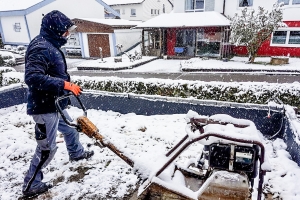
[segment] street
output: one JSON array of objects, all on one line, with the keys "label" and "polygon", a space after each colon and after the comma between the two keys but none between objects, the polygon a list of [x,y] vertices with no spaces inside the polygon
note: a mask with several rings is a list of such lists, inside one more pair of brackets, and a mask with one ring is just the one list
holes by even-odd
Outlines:
[{"label": "street", "polygon": [[[173,71],[167,72],[165,70],[157,71],[151,71],[139,72],[136,70],[132,69],[117,71],[85,70],[78,71],[74,65],[75,61],[72,62],[68,62],[68,68],[70,75],[83,76],[94,76],[105,77],[114,76],[122,78],[143,78],[147,79],[152,78],[167,79],[180,80],[203,81],[208,82],[212,81],[229,82],[257,82],[280,83],[292,83],[300,80],[300,73],[271,73],[273,72],[265,73],[259,73],[247,72],[243,73],[223,72],[177,72]],[[24,72],[24,64],[13,67],[19,72]],[[147,67],[151,69],[152,62],[139,67],[138,68],[142,67],[146,68]]]}]

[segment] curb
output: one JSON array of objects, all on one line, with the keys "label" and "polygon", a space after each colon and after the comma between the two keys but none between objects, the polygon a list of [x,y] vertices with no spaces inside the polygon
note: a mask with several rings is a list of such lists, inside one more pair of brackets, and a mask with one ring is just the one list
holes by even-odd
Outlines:
[{"label": "curb", "polygon": [[113,68],[101,67],[83,67],[81,66],[76,68],[79,70],[97,70],[112,71],[116,71],[120,70],[129,69],[135,68],[144,64],[148,63],[157,59],[159,58],[157,57],[155,58],[153,58],[149,60],[138,63],[137,63],[133,65],[122,67]]},{"label": "curb", "polygon": [[213,69],[181,69],[182,72],[256,72],[277,73],[300,73],[300,70],[281,70],[263,69],[215,69],[211,68]]}]

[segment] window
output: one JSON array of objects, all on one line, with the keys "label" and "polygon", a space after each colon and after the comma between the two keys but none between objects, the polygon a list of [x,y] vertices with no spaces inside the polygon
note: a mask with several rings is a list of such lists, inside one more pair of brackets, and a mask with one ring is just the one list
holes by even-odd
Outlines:
[{"label": "window", "polygon": [[290,31],[289,39],[288,44],[300,44],[300,31]]},{"label": "window", "polygon": [[286,5],[289,5],[289,1],[291,0],[278,0],[278,4],[279,3],[283,2],[285,6]]},{"label": "window", "polygon": [[188,12],[199,12],[204,11],[204,0],[186,0],[185,3],[185,11]]},{"label": "window", "polygon": [[157,9],[151,9],[151,15],[159,15],[159,10]]},{"label": "window", "polygon": [[249,7],[253,6],[253,0],[239,0],[239,7]]},{"label": "window", "polygon": [[120,9],[116,9],[114,10],[120,14]]},{"label": "window", "polygon": [[20,23],[15,23],[13,26],[14,31],[16,32],[20,32],[21,28]]},{"label": "window", "polygon": [[284,44],[286,43],[287,31],[276,31],[273,33],[272,44]]},{"label": "window", "polygon": [[125,14],[125,9],[122,9],[122,14]]},{"label": "window", "polygon": [[131,16],[136,16],[136,9],[131,9]]},{"label": "window", "polygon": [[293,0],[292,3],[294,5],[300,4],[300,0]]}]

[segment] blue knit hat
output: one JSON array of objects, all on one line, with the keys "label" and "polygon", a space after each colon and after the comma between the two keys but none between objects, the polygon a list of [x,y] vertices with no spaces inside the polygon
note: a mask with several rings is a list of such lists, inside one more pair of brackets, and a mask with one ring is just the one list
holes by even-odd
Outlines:
[{"label": "blue knit hat", "polygon": [[41,26],[45,31],[45,29],[50,31],[53,33],[58,35],[59,36],[63,35],[68,29],[74,25],[74,23],[65,15],[59,11],[58,10],[54,10],[44,16],[42,20],[42,24]]}]

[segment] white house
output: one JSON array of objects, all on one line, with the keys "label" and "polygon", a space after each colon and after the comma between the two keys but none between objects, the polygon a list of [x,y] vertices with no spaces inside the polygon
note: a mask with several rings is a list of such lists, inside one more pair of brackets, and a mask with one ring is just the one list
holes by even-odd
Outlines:
[{"label": "white house", "polygon": [[170,0],[103,0],[103,1],[120,14],[120,18],[123,19],[134,21],[146,21],[154,17],[164,13],[169,13],[173,10],[173,5]]},{"label": "white house", "polygon": [[116,15],[119,14],[107,5],[107,4],[100,0],[32,0],[0,0],[0,31],[3,43],[5,44],[18,45],[27,45],[35,36],[39,34],[41,21],[43,15],[53,10],[58,10],[62,12],[67,15],[70,19],[75,18],[83,17],[88,18],[97,18],[104,19],[104,9],[109,10]]},{"label": "white house", "polygon": [[[284,3],[283,17],[283,21],[287,24],[288,28],[279,28],[279,30],[273,33],[271,40],[263,44],[258,53],[259,55],[264,56],[269,56],[273,55],[280,56],[287,55],[300,57],[300,0],[174,0],[174,12],[179,13],[198,12],[215,11],[227,16],[233,17],[235,13],[241,13],[242,9],[246,7],[250,10],[257,9],[259,5],[270,11],[274,3],[279,2]],[[247,53],[245,47],[239,47],[234,49],[235,53],[243,55]],[[202,20],[201,18],[196,20]]]}]

